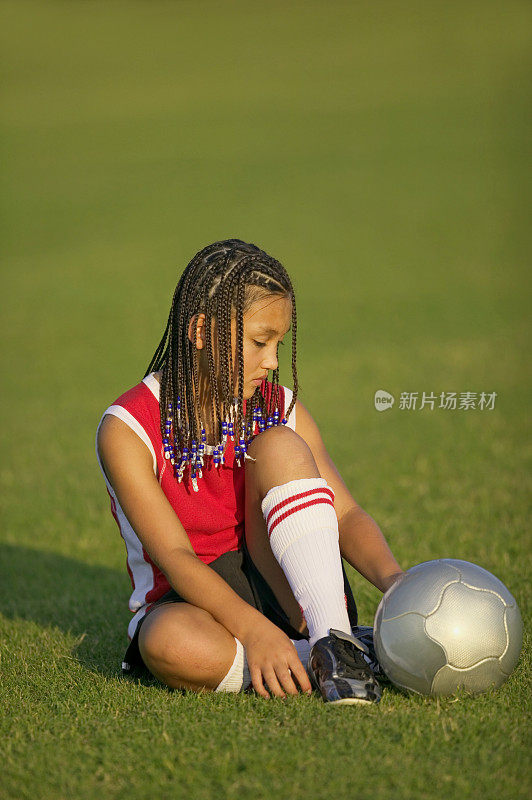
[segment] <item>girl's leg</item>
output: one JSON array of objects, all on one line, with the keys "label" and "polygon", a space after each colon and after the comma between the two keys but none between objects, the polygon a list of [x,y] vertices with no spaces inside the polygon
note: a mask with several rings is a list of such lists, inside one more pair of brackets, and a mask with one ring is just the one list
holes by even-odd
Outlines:
[{"label": "girl's leg", "polygon": [[[245,479],[246,498],[245,507],[245,532],[247,548],[255,565],[271,588],[294,628],[302,633],[308,634],[306,622],[286,576],[272,551],[265,520],[261,508],[262,501],[269,489],[295,479],[319,477],[319,472],[311,452],[303,439],[294,433],[293,447],[287,447],[286,436],[280,441],[280,435],[271,436],[269,430],[256,438],[249,449],[249,453],[255,460],[245,459],[246,474]],[[282,436],[284,429],[271,429],[271,431],[280,431]]]},{"label": "girl's leg", "polygon": [[[363,655],[368,650],[353,637],[346,608],[342,563],[339,545],[338,524],[333,503],[333,493],[321,477],[308,446],[295,432],[287,428],[275,427],[261,433],[250,445],[249,452],[254,460],[246,463],[246,538],[251,555],[257,567],[270,584],[293,624],[299,619],[296,608],[300,606],[307,623],[311,648],[308,662],[311,679],[320,690],[324,701],[341,704],[354,704],[380,701],[381,690]],[[284,581],[274,563],[280,565]]]},{"label": "girl's leg", "polygon": [[[182,602],[161,605],[148,614],[141,627],[138,642],[141,655],[145,664],[155,677],[170,687],[198,691],[204,688],[210,690],[216,689],[232,669],[237,654],[237,644],[235,638],[207,612],[188,603]],[[234,664],[235,679],[238,683],[238,664]],[[233,690],[238,691],[239,685]]]},{"label": "girl's leg", "polygon": [[302,613],[302,605],[309,628],[311,642],[327,635],[330,627],[350,633],[351,629],[345,605],[343,574],[338,538],[338,525],[331,498],[332,494],[326,483],[321,477],[309,447],[303,439],[288,427],[274,427],[258,435],[250,445],[249,453],[253,460],[246,460],[246,542],[253,561],[268,583],[296,629],[303,631],[305,623]]},{"label": "girl's leg", "polygon": [[[150,612],[141,626],[138,642],[140,653],[146,666],[155,677],[170,687],[200,691],[204,689],[211,691],[236,692],[247,688],[251,683],[244,646],[207,612],[184,602],[164,604]],[[307,640],[293,641],[300,658],[305,664],[308,659],[309,647]]]}]

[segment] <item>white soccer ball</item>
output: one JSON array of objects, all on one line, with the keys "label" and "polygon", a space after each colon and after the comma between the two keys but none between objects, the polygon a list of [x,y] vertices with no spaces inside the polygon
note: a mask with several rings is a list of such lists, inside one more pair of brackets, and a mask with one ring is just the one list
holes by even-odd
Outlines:
[{"label": "white soccer ball", "polygon": [[475,693],[499,686],[509,677],[518,660],[522,644],[522,618],[515,599],[502,582],[485,569],[464,560],[441,559],[422,563],[409,569],[384,595],[377,609],[374,625],[374,638],[377,657],[386,674],[398,687],[424,695],[451,695],[461,687]]}]

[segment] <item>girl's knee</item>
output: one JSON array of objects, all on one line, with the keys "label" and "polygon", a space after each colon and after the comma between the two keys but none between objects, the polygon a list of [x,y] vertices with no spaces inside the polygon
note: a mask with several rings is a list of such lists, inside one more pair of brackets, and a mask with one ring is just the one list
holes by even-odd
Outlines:
[{"label": "girl's knee", "polygon": [[139,649],[144,662],[148,668],[157,678],[170,687],[197,690],[201,688],[215,688],[225,673],[227,665],[234,657],[235,642],[233,637],[218,624],[208,612],[186,603],[179,603],[160,607],[150,614],[142,625],[139,636]]},{"label": "girl's knee", "polygon": [[139,648],[144,659],[161,661],[167,663],[177,663],[180,654],[186,652],[194,635],[200,632],[203,624],[212,618],[207,612],[185,603],[177,603],[158,607],[148,615],[141,628],[139,635]]},{"label": "girl's knee", "polygon": [[283,425],[277,425],[266,430],[256,436],[249,446],[248,452],[255,457],[254,453],[259,453],[273,449],[284,448],[301,449],[309,449],[305,442],[293,429]]},{"label": "girl's knee", "polygon": [[256,484],[260,495],[264,496],[271,487],[283,483],[300,478],[320,477],[312,452],[304,439],[291,429],[284,426],[275,426],[258,435],[249,446],[248,453],[255,461],[246,461],[246,484],[248,484],[248,479]]}]

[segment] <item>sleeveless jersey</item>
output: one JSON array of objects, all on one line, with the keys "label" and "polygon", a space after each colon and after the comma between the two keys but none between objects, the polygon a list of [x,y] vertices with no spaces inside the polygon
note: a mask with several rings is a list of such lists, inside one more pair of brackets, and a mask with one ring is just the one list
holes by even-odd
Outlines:
[{"label": "sleeveless jersey", "polygon": [[[213,448],[207,446],[202,478],[198,480],[199,492],[193,492],[187,468],[181,484],[175,479],[170,461],[165,459],[160,428],[159,383],[152,373],[144,378],[142,382],[120,396],[103,414],[98,429],[104,416],[108,414],[118,417],[136,433],[151,453],[154,472],[164,493],[186,531],[194,551],[200,560],[208,564],[224,553],[241,549],[244,537],[245,468],[237,465],[234,455],[234,444],[229,438],[225,452],[225,463],[216,469],[210,456]],[[126,563],[133,589],[128,606],[134,615],[128,628],[128,635],[132,637],[139,621],[151,605],[171,588],[166,576],[151,559],[129,522],[104,471],[96,448],[98,462],[103,473],[111,503],[111,510],[126,546],[127,558]],[[292,399],[292,391],[286,387],[280,387],[280,407],[285,412]],[[286,424],[295,431],[295,407]],[[269,382],[262,382],[261,391],[265,397],[272,387]]]}]

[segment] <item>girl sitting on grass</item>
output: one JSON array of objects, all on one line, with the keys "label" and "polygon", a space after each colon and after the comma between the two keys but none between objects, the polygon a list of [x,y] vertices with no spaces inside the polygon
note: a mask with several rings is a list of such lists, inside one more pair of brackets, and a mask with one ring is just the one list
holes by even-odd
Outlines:
[{"label": "girl sitting on grass", "polygon": [[[126,544],[128,570],[132,581],[130,643],[122,664],[124,672],[146,669],[171,688],[237,692],[252,686],[259,695],[284,697],[317,688],[327,703],[378,702],[381,695],[370,629],[358,629],[356,605],[342,565],[342,557],[384,593],[401,571],[375,521],[353,500],[327,451],[313,417],[297,398],[296,341],[297,316],[293,286],[283,266],[256,246],[233,238],[204,247],[189,263],[177,284],[165,332],[142,381],[117,399],[104,413],[97,432],[97,453],[111,500],[111,508]],[[291,329],[293,390],[279,384],[278,347]]]}]

